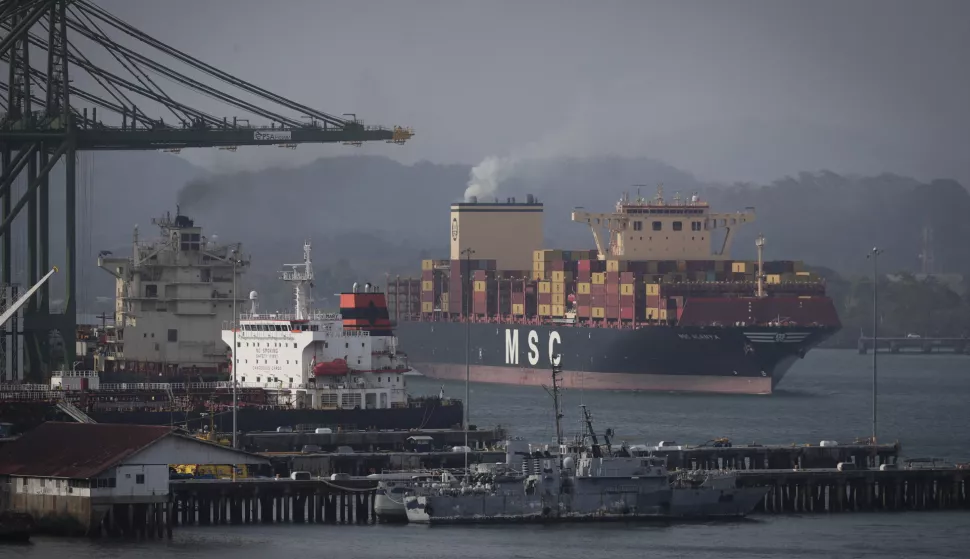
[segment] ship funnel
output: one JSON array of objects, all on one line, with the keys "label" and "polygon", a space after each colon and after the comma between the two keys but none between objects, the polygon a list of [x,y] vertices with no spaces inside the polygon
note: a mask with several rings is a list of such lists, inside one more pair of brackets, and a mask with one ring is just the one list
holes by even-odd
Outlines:
[{"label": "ship funnel", "polygon": [[527,197],[527,202],[528,204],[532,204],[535,203],[535,199],[534,195],[530,194],[528,194]]},{"label": "ship funnel", "polygon": [[478,197],[473,195],[468,197],[470,203],[477,203],[478,199],[476,198]]}]

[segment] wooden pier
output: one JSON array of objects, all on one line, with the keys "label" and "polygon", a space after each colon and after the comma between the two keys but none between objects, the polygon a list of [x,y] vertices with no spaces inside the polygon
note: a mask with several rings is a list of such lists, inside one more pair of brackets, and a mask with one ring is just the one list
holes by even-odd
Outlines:
[{"label": "wooden pier", "polygon": [[739,472],[738,485],[742,487],[767,487],[772,488],[755,512],[773,514],[798,513],[829,513],[871,511],[964,510],[970,510],[970,468],[952,468],[930,469],[915,468],[894,470],[855,470],[851,471],[825,470],[767,470]]},{"label": "wooden pier", "polygon": [[891,354],[919,352],[925,354],[948,352],[958,354],[970,354],[970,338],[912,338],[906,337],[878,338],[875,343],[872,338],[861,336],[858,341],[858,353],[864,355],[875,346],[876,352],[887,352]]},{"label": "wooden pier", "polygon": [[248,479],[235,481],[227,480],[171,480],[170,491],[173,506],[170,521],[172,526],[192,526],[292,523],[342,524],[375,524],[374,503],[377,483],[370,480],[346,480],[334,481],[323,479],[301,480],[279,479]]}]

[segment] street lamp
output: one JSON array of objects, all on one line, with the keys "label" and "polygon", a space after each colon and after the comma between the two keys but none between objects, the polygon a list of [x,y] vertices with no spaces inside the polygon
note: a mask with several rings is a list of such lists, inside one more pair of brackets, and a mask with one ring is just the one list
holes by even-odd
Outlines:
[{"label": "street lamp", "polygon": [[232,438],[232,446],[234,449],[238,448],[237,443],[238,430],[237,423],[237,410],[238,406],[237,391],[237,372],[238,364],[237,349],[238,345],[237,342],[238,320],[236,307],[238,295],[236,289],[238,254],[238,248],[231,249],[232,275],[232,313],[233,317],[231,323],[233,332],[232,363],[232,395],[233,399],[232,418],[233,431]]},{"label": "street lamp", "polygon": [[[465,331],[466,335],[465,344],[466,377],[464,411],[465,412],[464,423],[465,442],[464,444],[466,477],[468,474],[468,449],[469,409],[470,389],[469,390],[470,379],[470,308],[472,300],[470,286],[470,278],[471,274],[470,265],[470,256],[476,252],[470,248],[466,248],[459,253],[465,257],[466,265],[463,271],[465,284],[464,291],[462,298],[462,309],[466,325]],[[465,305],[465,301],[468,301],[468,306]]]},{"label": "street lamp", "polygon": [[878,321],[878,300],[877,296],[878,290],[878,271],[877,264],[878,256],[882,254],[883,250],[874,246],[866,258],[871,259],[873,264],[873,328],[872,337],[873,341],[872,364],[872,433],[871,444],[875,447],[877,444],[877,385]]}]

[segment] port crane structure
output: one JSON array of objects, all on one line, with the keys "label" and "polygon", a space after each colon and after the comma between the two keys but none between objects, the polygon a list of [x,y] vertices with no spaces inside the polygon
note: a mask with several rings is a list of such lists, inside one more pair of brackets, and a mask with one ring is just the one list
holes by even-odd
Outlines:
[{"label": "port crane structure", "polygon": [[[25,381],[39,382],[52,367],[49,348],[50,332],[59,332],[64,345],[64,365],[74,362],[77,303],[77,222],[76,153],[94,150],[166,150],[213,147],[233,150],[239,146],[277,145],[291,148],[303,143],[339,143],[356,146],[375,141],[402,144],[413,136],[412,128],[367,126],[352,113],[339,117],[297,102],[218,69],[147,34],[89,0],[0,0],[0,127],[0,286],[11,286],[15,231],[26,229],[27,285],[36,286],[44,272],[50,269],[50,222],[64,220],[66,256],[62,267],[66,285],[64,312],[52,312],[49,282],[43,282],[24,307],[22,324],[1,340],[0,354],[14,336],[22,336],[24,363],[5,361],[14,369],[23,368]],[[183,93],[203,94],[245,118],[212,115],[158,86],[161,77]],[[65,216],[50,216],[51,171],[59,164],[64,168]],[[117,62],[118,70],[92,62],[92,47]],[[14,185],[25,184],[22,195],[14,199]],[[11,229],[16,220],[26,220],[26,228]],[[184,67],[198,78],[176,70],[172,66]],[[163,55],[179,63],[158,61]],[[0,297],[16,298],[4,290]],[[263,123],[250,125],[250,117]]]}]

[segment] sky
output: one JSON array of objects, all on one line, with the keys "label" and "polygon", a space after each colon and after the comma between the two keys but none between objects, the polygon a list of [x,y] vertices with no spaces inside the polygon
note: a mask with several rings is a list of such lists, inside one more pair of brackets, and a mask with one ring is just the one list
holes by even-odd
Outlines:
[{"label": "sky", "polygon": [[[387,155],[401,161],[476,164],[490,157],[511,158],[612,155],[649,157],[665,161],[706,180],[766,182],[788,174],[826,169],[841,173],[901,173],[923,180],[951,176],[970,186],[970,63],[970,3],[963,0],[812,0],[701,0],[573,2],[568,0],[466,1],[166,0],[97,0],[97,4],[151,35],[243,79],[332,114],[354,113],[368,124],[414,126],[417,136],[404,146],[377,143],[357,148],[342,146],[301,146],[297,149],[243,148],[236,152],[198,150],[181,154],[216,172],[301,164],[323,155],[358,153]],[[244,115],[207,98],[188,97],[194,105],[218,115]],[[165,85],[174,98],[183,89]]]}]

